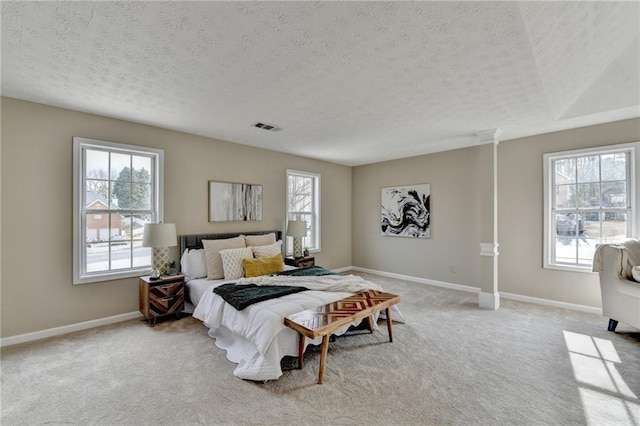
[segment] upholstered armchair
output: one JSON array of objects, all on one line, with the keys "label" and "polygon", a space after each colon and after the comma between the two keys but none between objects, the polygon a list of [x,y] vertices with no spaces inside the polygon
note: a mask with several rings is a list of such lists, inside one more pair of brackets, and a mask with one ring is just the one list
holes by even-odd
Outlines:
[{"label": "upholstered armchair", "polygon": [[640,249],[640,241],[634,240],[617,245],[604,244],[598,247],[594,260],[594,271],[599,272],[599,276],[602,298],[602,307],[603,315],[609,318],[608,331],[614,331],[619,321],[640,329],[640,282],[634,281],[632,273],[633,266],[638,265],[637,260]]}]

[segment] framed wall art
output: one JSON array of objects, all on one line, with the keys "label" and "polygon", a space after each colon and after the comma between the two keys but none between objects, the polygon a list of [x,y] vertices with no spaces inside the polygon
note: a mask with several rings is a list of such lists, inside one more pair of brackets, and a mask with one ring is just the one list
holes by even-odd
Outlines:
[{"label": "framed wall art", "polygon": [[386,188],[382,188],[381,201],[381,229],[382,235],[422,238],[430,238],[430,184],[419,184],[415,185],[410,185]]},{"label": "framed wall art", "polygon": [[209,222],[246,221],[262,221],[263,192],[262,185],[209,181],[208,184],[208,218]]}]

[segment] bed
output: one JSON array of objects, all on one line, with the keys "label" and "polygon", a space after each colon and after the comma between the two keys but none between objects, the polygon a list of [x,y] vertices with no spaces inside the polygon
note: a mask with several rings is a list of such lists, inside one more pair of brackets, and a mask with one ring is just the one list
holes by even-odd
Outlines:
[{"label": "bed", "polygon": [[[298,357],[298,333],[284,325],[284,316],[330,303],[349,296],[354,293],[345,291],[332,291],[306,290],[253,304],[241,310],[237,310],[214,292],[215,288],[225,284],[243,281],[238,279],[209,279],[205,277],[193,277],[187,274],[186,281],[188,298],[194,307],[193,317],[201,321],[209,329],[208,335],[215,339],[215,345],[219,348],[225,350],[227,359],[237,365],[233,373],[237,378],[259,381],[276,380],[282,375],[281,361],[285,356]],[[240,235],[253,236],[265,236],[272,233],[279,242],[281,235],[281,231],[262,231],[238,233],[185,235],[180,237],[181,264],[187,265],[185,258],[194,253],[203,254],[203,239],[208,244],[213,240],[229,240]],[[396,309],[393,313],[394,319],[403,322],[400,312]],[[307,342],[305,349],[308,344],[317,345],[321,343],[321,338]],[[348,326],[334,333],[338,335],[346,333]]]}]

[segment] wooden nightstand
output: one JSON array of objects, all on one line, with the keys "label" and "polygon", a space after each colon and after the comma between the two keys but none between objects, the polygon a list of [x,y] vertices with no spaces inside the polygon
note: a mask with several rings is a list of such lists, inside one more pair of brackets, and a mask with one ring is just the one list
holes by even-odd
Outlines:
[{"label": "wooden nightstand", "polygon": [[180,313],[184,308],[185,294],[184,275],[175,275],[173,276],[163,276],[157,280],[152,280],[147,276],[140,277],[139,282],[139,302],[140,310],[151,327],[154,326],[158,317],[162,317],[173,314],[179,317]]},{"label": "wooden nightstand", "polygon": [[310,256],[306,256],[308,257],[298,258],[298,259],[291,257],[286,257],[284,260],[285,264],[291,266],[299,267],[301,268],[314,266],[315,264],[315,258]]}]

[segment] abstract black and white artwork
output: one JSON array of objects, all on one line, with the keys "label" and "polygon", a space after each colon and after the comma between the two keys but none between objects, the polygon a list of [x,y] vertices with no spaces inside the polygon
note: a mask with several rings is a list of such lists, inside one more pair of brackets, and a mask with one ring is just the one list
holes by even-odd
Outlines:
[{"label": "abstract black and white artwork", "polygon": [[263,198],[261,185],[236,183],[219,182],[209,181],[209,222],[232,221],[262,221],[262,212]]},{"label": "abstract black and white artwork", "polygon": [[420,184],[397,187],[382,188],[381,205],[381,227],[382,235],[424,238],[430,238],[430,184]]}]

